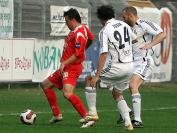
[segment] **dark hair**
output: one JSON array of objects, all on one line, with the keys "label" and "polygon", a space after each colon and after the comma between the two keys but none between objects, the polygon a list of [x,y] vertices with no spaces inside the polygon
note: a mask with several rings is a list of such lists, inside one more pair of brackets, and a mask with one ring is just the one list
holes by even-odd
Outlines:
[{"label": "dark hair", "polygon": [[64,17],[66,17],[67,16],[69,20],[74,19],[76,19],[77,22],[81,23],[81,18],[79,13],[76,9],[72,8],[71,7],[68,11],[64,12]]},{"label": "dark hair", "polygon": [[112,6],[110,5],[101,5],[103,6],[99,6],[97,9],[97,17],[102,20],[108,20],[114,18],[115,18],[115,12]]},{"label": "dark hair", "polygon": [[124,11],[128,13],[132,13],[133,15],[137,16],[137,11],[135,7],[129,6],[127,7],[126,7],[121,11],[124,12]]}]

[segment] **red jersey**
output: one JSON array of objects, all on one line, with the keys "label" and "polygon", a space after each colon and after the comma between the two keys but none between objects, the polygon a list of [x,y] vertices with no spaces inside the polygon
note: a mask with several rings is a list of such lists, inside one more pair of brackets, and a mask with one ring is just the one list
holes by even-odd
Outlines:
[{"label": "red jersey", "polygon": [[73,64],[78,64],[82,63],[85,59],[85,51],[88,38],[89,40],[93,40],[94,38],[94,36],[93,35],[85,25],[81,25],[79,26],[73,31],[71,31],[65,39],[65,44],[63,50],[62,56],[61,58],[61,62],[62,62],[66,60],[74,54],[75,54],[75,56],[79,58],[78,60],[72,63]]}]

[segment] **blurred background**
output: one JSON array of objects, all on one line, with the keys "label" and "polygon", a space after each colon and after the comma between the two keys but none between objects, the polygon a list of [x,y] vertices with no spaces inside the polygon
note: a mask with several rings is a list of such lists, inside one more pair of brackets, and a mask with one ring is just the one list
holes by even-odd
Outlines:
[{"label": "blurred background", "polygon": [[101,25],[96,16],[96,11],[97,7],[103,4],[110,4],[115,8],[116,14],[116,18],[121,19],[121,10],[128,5],[136,7],[140,18],[149,19],[159,24],[167,34],[167,37],[161,44],[154,48],[155,52],[154,59],[156,66],[152,75],[149,80],[149,82],[177,82],[177,48],[176,44],[177,40],[176,36],[177,32],[177,2],[174,0],[108,0],[39,0],[2,0],[0,3],[1,8],[0,11],[0,62],[0,83],[18,82],[16,81],[40,82],[58,68],[64,42],[63,40],[69,31],[66,26],[63,16],[64,11],[71,7],[78,9],[81,15],[83,24],[87,25],[95,35],[94,45],[87,50],[87,59],[84,64],[84,70],[79,80],[83,81],[86,75],[96,68],[99,48],[98,35]]},{"label": "blurred background", "polygon": [[[140,129],[135,129],[137,133],[176,133],[177,113],[177,52],[177,0],[0,0],[0,133],[35,133],[39,132],[44,133],[54,133],[58,132],[63,133],[114,133],[116,132],[123,133],[127,132],[121,127],[116,124],[119,114],[116,109],[114,100],[111,97],[111,93],[106,89],[97,89],[97,107],[100,120],[94,127],[84,130],[80,129],[79,117],[71,106],[68,101],[64,99],[60,91],[56,91],[58,98],[58,103],[63,113],[64,119],[61,123],[54,125],[49,125],[48,120],[51,116],[51,111],[42,90],[40,88],[40,83],[59,67],[64,43],[64,39],[67,35],[69,31],[65,23],[62,13],[72,7],[78,10],[82,19],[82,23],[88,26],[95,35],[95,39],[92,46],[87,51],[87,60],[83,63],[84,67],[83,74],[79,77],[79,82],[76,91],[86,106],[84,87],[84,78],[93,70],[97,67],[97,62],[99,51],[98,33],[102,27],[96,16],[96,11],[97,7],[103,4],[111,4],[115,9],[117,19],[121,19],[121,12],[124,7],[129,6],[135,6],[138,12],[139,17],[150,20],[160,25],[167,35],[163,42],[153,48],[155,52],[153,56],[155,67],[151,76],[147,84],[143,85],[140,90],[142,98],[142,116],[144,128]],[[31,126],[22,125],[19,118],[19,114],[26,109],[31,109],[37,113],[37,120],[35,124]],[[130,91],[125,91],[125,98],[130,106],[131,100]],[[106,85],[100,83],[97,87],[106,88]]]}]

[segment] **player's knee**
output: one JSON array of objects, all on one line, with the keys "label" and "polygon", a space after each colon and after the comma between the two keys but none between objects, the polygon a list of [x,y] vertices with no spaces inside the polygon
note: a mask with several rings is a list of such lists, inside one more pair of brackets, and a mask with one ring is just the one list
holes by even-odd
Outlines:
[{"label": "player's knee", "polygon": [[130,89],[133,90],[137,88],[137,84],[134,82],[130,82],[129,85]]},{"label": "player's knee", "polygon": [[40,82],[40,86],[44,91],[46,87],[47,89],[47,84],[44,80],[41,84]]},{"label": "player's knee", "polygon": [[90,75],[85,78],[85,82],[86,86],[90,86],[90,82],[92,78]]},{"label": "player's knee", "polygon": [[119,101],[125,98],[123,96],[122,94],[122,91],[120,91],[114,88],[112,92],[112,97],[113,95],[114,100]]},{"label": "player's knee", "polygon": [[74,93],[68,92],[63,92],[63,95],[66,99],[70,99],[68,98]]},{"label": "player's knee", "polygon": [[45,79],[41,84],[40,82],[40,85],[43,90],[48,87],[48,83]]},{"label": "player's knee", "polygon": [[130,82],[129,87],[132,94],[137,93],[139,92],[137,84],[133,82]]},{"label": "player's knee", "polygon": [[123,95],[120,95],[116,97],[116,101],[118,101],[118,102],[122,100],[124,100],[124,99]]}]

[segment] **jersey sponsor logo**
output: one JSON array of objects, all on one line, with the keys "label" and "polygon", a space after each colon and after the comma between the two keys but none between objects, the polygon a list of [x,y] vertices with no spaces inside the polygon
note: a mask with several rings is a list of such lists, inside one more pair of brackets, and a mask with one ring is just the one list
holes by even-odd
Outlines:
[{"label": "jersey sponsor logo", "polygon": [[125,57],[126,56],[131,55],[131,51],[129,49],[127,50],[122,49],[124,50],[122,51]]}]

